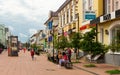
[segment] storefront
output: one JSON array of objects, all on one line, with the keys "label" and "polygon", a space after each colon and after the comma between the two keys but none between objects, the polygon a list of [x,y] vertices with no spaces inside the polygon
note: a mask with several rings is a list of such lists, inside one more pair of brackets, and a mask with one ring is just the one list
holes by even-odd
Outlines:
[{"label": "storefront", "polygon": [[[98,27],[98,33],[99,31],[98,36],[98,41],[106,45],[109,45],[114,42],[114,44],[118,45],[116,44],[120,43],[120,10],[116,10],[118,11],[115,11],[109,14],[106,14],[102,16],[98,17],[98,18],[91,21],[90,24],[96,24]],[[120,65],[120,61],[119,56],[120,58],[120,52],[115,52],[113,55],[113,53],[110,49],[110,52],[109,50],[107,54],[106,52],[105,58],[105,62],[109,64],[118,65]],[[114,58],[115,58],[113,62],[113,56],[114,54]]]}]

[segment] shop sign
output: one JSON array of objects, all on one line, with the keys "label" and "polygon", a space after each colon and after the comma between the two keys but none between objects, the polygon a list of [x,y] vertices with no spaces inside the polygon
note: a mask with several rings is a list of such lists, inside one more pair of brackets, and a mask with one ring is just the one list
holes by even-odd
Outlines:
[{"label": "shop sign", "polygon": [[52,21],[48,22],[48,27],[51,31],[52,27]]},{"label": "shop sign", "polygon": [[95,19],[90,21],[90,24],[96,24],[100,23],[100,17],[99,17]]},{"label": "shop sign", "polygon": [[95,12],[91,11],[93,12],[89,11],[86,11],[85,14],[85,19],[90,20],[92,20],[96,18]]},{"label": "shop sign", "polygon": [[53,41],[52,40],[52,36],[49,36],[48,39],[49,42]]},{"label": "shop sign", "polygon": [[120,10],[117,10],[115,13],[116,18],[120,17]]},{"label": "shop sign", "polygon": [[103,16],[103,20],[106,21],[111,19],[111,14],[108,14]]}]

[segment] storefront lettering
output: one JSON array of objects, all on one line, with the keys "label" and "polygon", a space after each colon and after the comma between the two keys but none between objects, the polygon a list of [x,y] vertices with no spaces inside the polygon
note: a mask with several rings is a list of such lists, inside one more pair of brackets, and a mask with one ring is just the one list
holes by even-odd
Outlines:
[{"label": "storefront lettering", "polygon": [[110,20],[111,18],[111,14],[106,14],[108,15],[103,16],[103,20]]},{"label": "storefront lettering", "polygon": [[91,21],[90,20],[90,24],[96,24],[100,23],[100,17],[99,17],[95,19]]},{"label": "storefront lettering", "polygon": [[117,10],[115,13],[116,18],[120,17],[120,10]]}]

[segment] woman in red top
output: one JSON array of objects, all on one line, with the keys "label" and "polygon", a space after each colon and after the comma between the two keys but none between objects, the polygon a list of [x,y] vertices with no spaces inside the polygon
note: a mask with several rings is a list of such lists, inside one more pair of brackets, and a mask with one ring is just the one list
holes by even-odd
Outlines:
[{"label": "woman in red top", "polygon": [[31,53],[32,60],[34,60],[34,50],[32,48]]},{"label": "woman in red top", "polygon": [[68,61],[68,57],[65,52],[64,54],[63,52],[63,59],[66,64]]}]

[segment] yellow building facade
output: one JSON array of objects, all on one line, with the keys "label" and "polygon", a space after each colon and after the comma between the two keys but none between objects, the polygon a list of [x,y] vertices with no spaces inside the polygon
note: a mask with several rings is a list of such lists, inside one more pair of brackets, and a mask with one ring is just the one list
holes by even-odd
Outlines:
[{"label": "yellow building facade", "polygon": [[[118,0],[103,0],[103,3],[101,2],[103,6],[103,14],[99,16],[95,19],[90,21],[90,24],[96,24],[98,27],[98,33],[99,31],[98,36],[98,41],[106,45],[110,45],[110,44],[114,43],[114,45],[116,45],[120,44],[120,1]],[[106,53],[105,58],[105,62],[109,64],[118,65],[120,65],[119,60],[120,62],[119,55],[120,57],[120,52],[115,52],[113,55],[113,52],[110,50]],[[114,54],[115,59],[113,62],[113,56]],[[100,8],[98,11],[99,11],[101,12]]]},{"label": "yellow building facade", "polygon": [[90,21],[96,18],[97,17],[101,16],[103,13],[103,0],[79,0],[78,3],[78,7],[79,11],[78,9],[79,15],[79,26],[80,32],[84,34],[85,33],[91,30],[91,28],[89,27],[94,26],[96,25],[94,24],[90,24]]},{"label": "yellow building facade", "polygon": [[62,35],[66,36],[68,39],[72,34],[74,32],[78,32],[79,28],[78,27],[78,0],[66,0],[60,7],[57,11],[58,13],[59,22],[58,29],[59,29],[58,32],[58,37],[60,37]]}]

